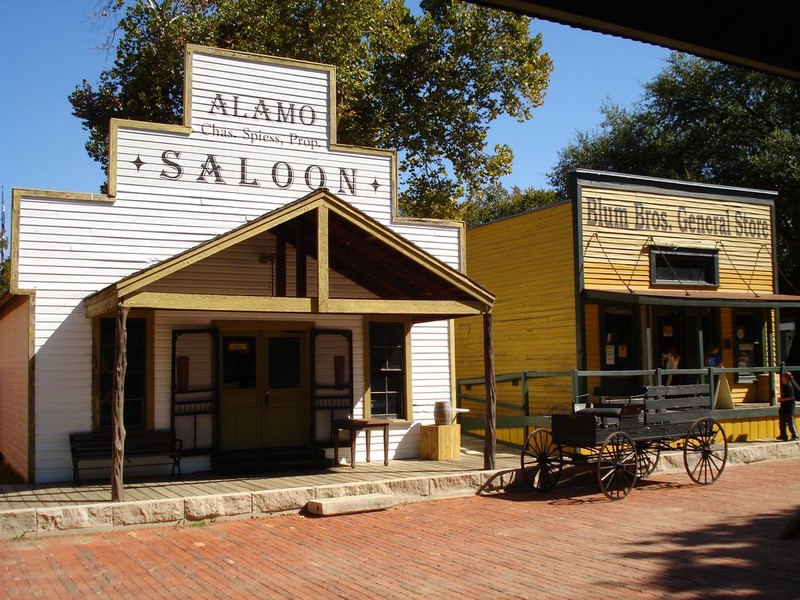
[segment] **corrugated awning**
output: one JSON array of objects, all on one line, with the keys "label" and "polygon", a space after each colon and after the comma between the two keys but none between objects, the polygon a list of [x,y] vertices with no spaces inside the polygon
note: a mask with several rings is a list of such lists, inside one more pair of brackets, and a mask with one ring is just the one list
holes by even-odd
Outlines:
[{"label": "corrugated awning", "polygon": [[719,306],[770,308],[787,307],[800,307],[800,296],[794,295],[746,292],[727,292],[712,290],[636,290],[629,292],[625,290],[613,291],[591,290],[584,290],[584,297],[591,300],[644,305]]}]

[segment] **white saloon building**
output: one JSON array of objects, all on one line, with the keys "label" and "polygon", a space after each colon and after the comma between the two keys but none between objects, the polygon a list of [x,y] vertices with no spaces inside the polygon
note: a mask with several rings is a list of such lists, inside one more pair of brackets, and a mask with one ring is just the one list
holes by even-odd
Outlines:
[{"label": "white saloon building", "polygon": [[[69,433],[107,430],[112,424],[116,313],[125,308],[127,340],[124,414],[127,431],[170,430],[183,441],[183,472],[210,469],[215,458],[262,451],[280,461],[280,450],[309,449],[323,451],[331,445],[331,420],[347,417],[389,419],[389,457],[397,460],[419,456],[420,425],[433,423],[435,404],[454,397],[453,318],[488,313],[495,297],[464,275],[464,224],[396,217],[397,162],[396,152],[337,145],[334,67],[193,46],[187,47],[183,126],[115,120],[111,124],[108,195],[17,189],[13,190],[10,292],[0,299],[0,451],[8,465],[32,482],[64,481],[73,477]],[[382,435],[373,435],[373,455],[381,455]],[[364,436],[359,436],[355,460],[365,455]],[[138,465],[142,474],[165,466]]]}]

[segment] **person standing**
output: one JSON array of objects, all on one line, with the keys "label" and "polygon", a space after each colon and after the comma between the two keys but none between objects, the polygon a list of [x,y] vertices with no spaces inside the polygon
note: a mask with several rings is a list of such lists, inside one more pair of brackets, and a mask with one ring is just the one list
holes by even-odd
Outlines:
[{"label": "person standing", "polygon": [[780,436],[777,439],[788,442],[787,427],[792,441],[798,440],[798,435],[794,420],[794,416],[796,403],[796,394],[795,387],[791,372],[785,372],[781,374],[780,396],[779,421]]},{"label": "person standing", "polygon": [[718,345],[714,344],[710,346],[710,349],[706,364],[708,367],[719,368],[723,367],[722,363],[722,359]]}]

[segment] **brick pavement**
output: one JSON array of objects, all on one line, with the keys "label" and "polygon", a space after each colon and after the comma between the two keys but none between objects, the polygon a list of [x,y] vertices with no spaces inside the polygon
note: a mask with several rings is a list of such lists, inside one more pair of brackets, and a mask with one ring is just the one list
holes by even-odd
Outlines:
[{"label": "brick pavement", "polygon": [[152,528],[0,542],[0,589],[4,598],[421,598],[636,598],[771,599],[800,598],[800,538],[781,540],[778,536],[800,511],[800,458],[728,466],[714,486],[696,487],[683,472],[657,474],[619,503],[606,501],[591,478],[563,485],[548,494],[521,493],[463,497],[410,504],[380,512],[324,518],[295,515],[230,521],[180,528]]}]

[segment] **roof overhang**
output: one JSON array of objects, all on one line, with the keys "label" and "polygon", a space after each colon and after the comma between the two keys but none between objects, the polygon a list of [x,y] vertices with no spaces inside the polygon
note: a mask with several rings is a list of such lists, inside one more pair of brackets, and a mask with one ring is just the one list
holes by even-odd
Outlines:
[{"label": "roof overhang", "polygon": [[[87,318],[109,314],[119,306],[150,309],[277,313],[322,313],[406,315],[416,321],[433,320],[481,314],[491,310],[495,296],[482,286],[326,190],[319,190],[175,256],[130,275],[84,299]],[[152,284],[265,232],[278,233],[291,242],[302,244],[317,262],[317,297],[211,294],[149,288]],[[330,297],[329,270],[334,270],[371,292],[375,299]]]},{"label": "roof overhang", "polygon": [[619,303],[643,305],[670,305],[691,306],[753,308],[795,308],[800,307],[800,296],[780,294],[743,292],[725,292],[705,290],[670,290],[618,291],[584,290],[583,294],[586,299],[600,302]]},{"label": "roof overhang", "polygon": [[740,5],[722,8],[715,2],[678,2],[672,1],[646,2],[599,2],[591,0],[470,0],[474,3],[511,11],[583,29],[645,42],[703,57],[794,79],[800,79],[800,37],[796,35],[793,3],[775,2]]}]

